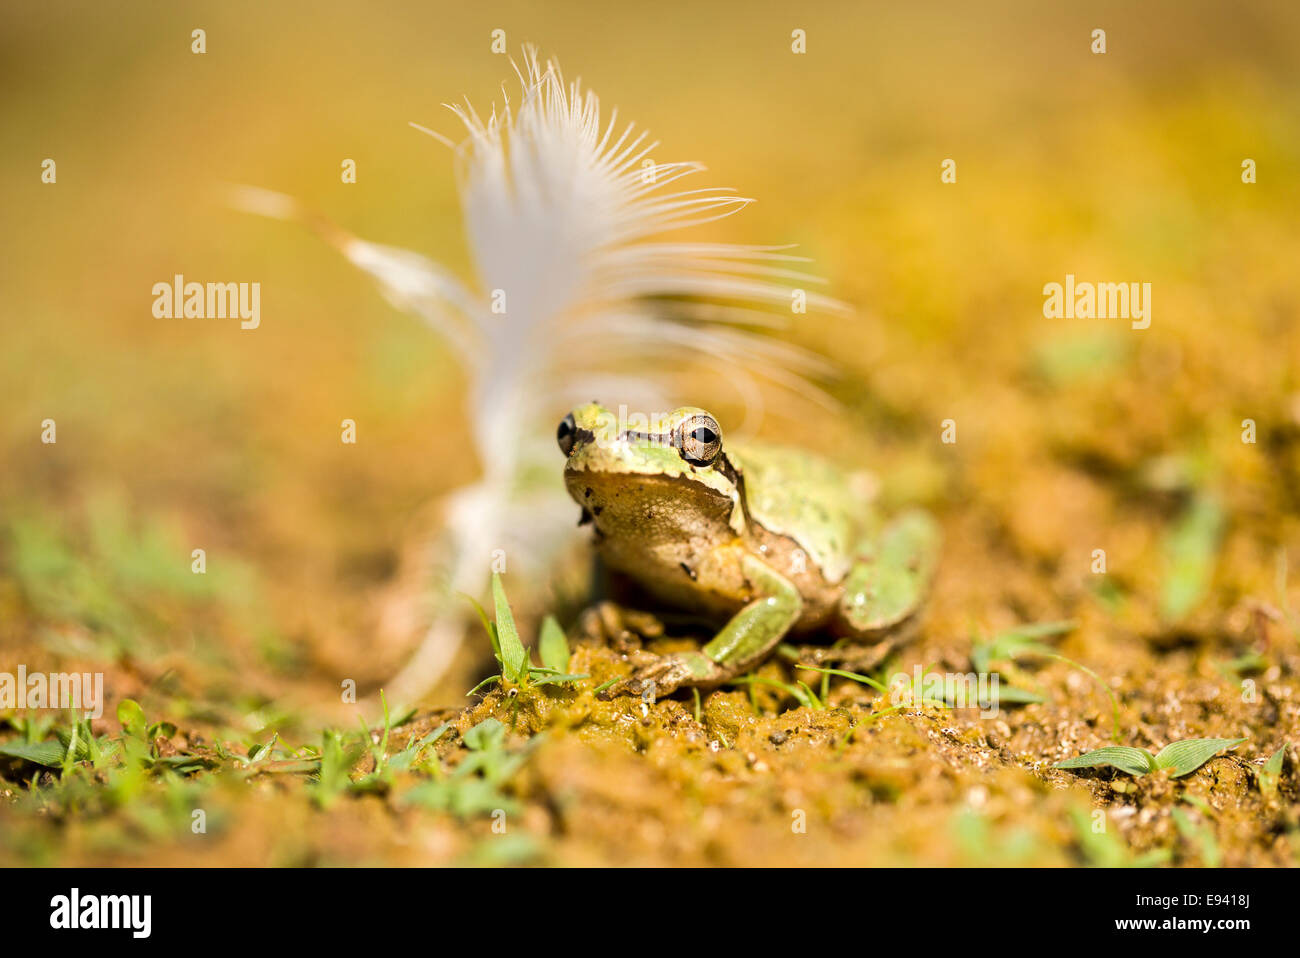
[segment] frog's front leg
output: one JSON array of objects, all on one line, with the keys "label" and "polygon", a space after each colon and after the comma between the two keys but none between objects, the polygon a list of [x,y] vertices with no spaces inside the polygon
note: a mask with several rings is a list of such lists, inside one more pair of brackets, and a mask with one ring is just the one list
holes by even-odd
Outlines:
[{"label": "frog's front leg", "polygon": [[863,547],[845,582],[839,608],[839,616],[843,630],[857,637],[869,638],[886,635],[908,621],[924,602],[937,563],[942,534],[935,519],[922,510],[909,510],[885,526],[874,540]]},{"label": "frog's front leg", "polygon": [[661,656],[637,669],[632,676],[608,690],[608,695],[627,694],[641,695],[650,689],[654,695],[666,695],[682,687],[718,685],[744,673],[762,661],[798,621],[802,611],[802,600],[796,588],[790,581],[757,558],[746,554],[742,562],[742,568],[751,587],[758,595],[731,618],[715,637],[698,652],[677,653]]}]

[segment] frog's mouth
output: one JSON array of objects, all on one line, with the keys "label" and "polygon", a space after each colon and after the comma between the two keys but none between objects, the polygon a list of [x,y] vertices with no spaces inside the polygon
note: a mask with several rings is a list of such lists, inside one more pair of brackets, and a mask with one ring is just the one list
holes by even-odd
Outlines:
[{"label": "frog's mouth", "polygon": [[672,477],[652,475],[632,478],[579,469],[565,471],[565,481],[570,495],[582,508],[579,525],[593,524],[599,534],[615,536],[644,534],[652,527],[657,534],[698,534],[703,526],[728,527],[735,504],[731,496],[700,483],[684,483]]}]

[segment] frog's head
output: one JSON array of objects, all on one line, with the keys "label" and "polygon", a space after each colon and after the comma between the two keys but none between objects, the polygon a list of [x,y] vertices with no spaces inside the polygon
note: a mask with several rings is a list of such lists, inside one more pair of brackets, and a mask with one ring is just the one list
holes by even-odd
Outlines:
[{"label": "frog's head", "polygon": [[566,458],[565,481],[570,494],[584,509],[584,521],[592,520],[601,535],[653,537],[741,530],[744,524],[740,474],[724,452],[722,432],[717,420],[702,408],[683,407],[663,415],[615,414],[595,402],[575,409],[558,426],[557,441]]}]

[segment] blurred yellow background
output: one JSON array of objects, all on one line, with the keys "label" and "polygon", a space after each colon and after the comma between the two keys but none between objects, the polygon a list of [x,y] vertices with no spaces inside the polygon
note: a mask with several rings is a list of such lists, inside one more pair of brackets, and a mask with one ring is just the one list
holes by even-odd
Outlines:
[{"label": "blurred yellow background", "polygon": [[[1296,412],[1300,8],[1293,3],[833,3],[496,4],[219,2],[178,5],[6,4],[0,11],[3,344],[0,501],[9,541],[2,643],[11,650],[58,636],[84,654],[60,576],[120,577],[131,610],[104,596],[106,626],[182,671],[200,653],[222,656],[245,683],[273,667],[295,682],[346,669],[376,682],[400,659],[366,652],[364,601],[390,572],[420,506],[477,473],[465,435],[460,373],[439,342],[309,232],[230,210],[222,187],[241,182],[289,193],[365,238],[415,249],[466,272],[450,152],[408,126],[409,120],[460,136],[443,103],[466,95],[482,110],[515,80],[507,58],[490,53],[491,30],[504,29],[512,55],[529,41],[662,141],[659,160],[700,159],[711,168],[697,185],[729,185],[760,200],[744,214],[700,231],[701,239],[798,244],[857,318],[802,321],[796,338],[844,363],[852,428],[871,434],[896,476],[916,476],[912,497],[954,507],[952,473],[930,480],[939,421],[962,422],[960,456],[996,511],[1051,509],[1063,487],[1007,484],[1083,434],[1102,436],[1077,454],[1121,461],[1208,445],[1247,506],[1268,468],[1238,442],[1238,421],[1251,415],[1277,433]],[[1123,322],[1044,320],[1041,287],[1065,277],[1153,283],[1153,328],[1132,334]],[[195,281],[261,282],[261,326],[153,318],[151,287],[180,273]],[[221,581],[206,617],[189,613],[192,589],[141,562],[111,571],[115,541],[153,541],[160,555],[202,542]],[[343,417],[362,422],[365,456],[336,440]],[[58,421],[58,447],[39,444],[43,419]],[[1106,29],[1108,52],[1090,53],[1091,30]],[[943,159],[956,159],[958,183],[940,184]],[[792,29],[807,31],[808,53],[791,54]],[[1245,157],[1258,162],[1257,185],[1239,179]],[[340,182],[343,159],[356,159],[358,183]],[[57,161],[57,184],[41,183],[43,159]],[[207,53],[190,52],[194,28],[206,30]],[[32,608],[44,574],[54,595]]]}]

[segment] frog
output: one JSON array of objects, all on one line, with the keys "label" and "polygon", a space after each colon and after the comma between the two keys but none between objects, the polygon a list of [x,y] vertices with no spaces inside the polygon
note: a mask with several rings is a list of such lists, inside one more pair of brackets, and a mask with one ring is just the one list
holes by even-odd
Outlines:
[{"label": "frog", "polygon": [[883,644],[917,622],[928,595],[940,551],[941,533],[937,520],[922,508],[907,508],[889,520],[882,518],[859,476],[804,448],[776,443],[725,442],[719,420],[701,407],[684,406],[664,414],[628,416],[593,402],[569,411],[556,430],[567,492],[581,508],[580,524],[590,524],[594,546],[603,565],[632,581],[655,602],[720,623],[715,635],[697,650],[643,655],[631,674],[605,691],[605,697],[621,694],[666,696],[682,688],[710,689],[737,680],[765,661],[788,637],[820,635],[867,645]]}]

